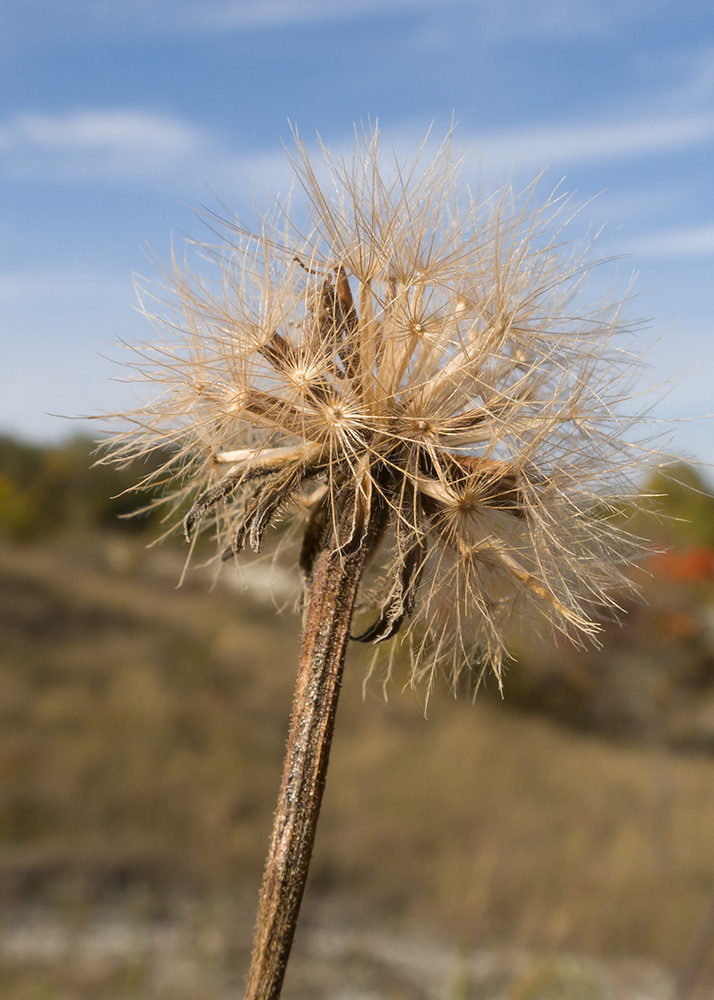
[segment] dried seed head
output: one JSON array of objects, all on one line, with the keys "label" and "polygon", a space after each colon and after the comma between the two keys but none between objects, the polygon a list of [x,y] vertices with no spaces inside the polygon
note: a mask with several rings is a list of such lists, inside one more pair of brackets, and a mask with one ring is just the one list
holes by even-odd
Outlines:
[{"label": "dried seed head", "polygon": [[[258,236],[226,223],[234,244],[204,248],[219,266],[219,288],[175,262],[169,285],[175,308],[159,342],[138,349],[137,373],[162,388],[156,400],[122,417],[131,427],[111,440],[109,461],[127,461],[161,446],[173,455],[156,479],[169,484],[163,501],[184,512],[186,533],[213,526],[225,559],[249,544],[257,550],[270,523],[290,513],[305,533],[300,565],[308,583],[314,555],[325,545],[337,546],[347,557],[362,544],[375,510],[383,511],[381,554],[372,561],[378,580],[364,587],[378,614],[358,639],[376,644],[400,634],[413,654],[413,677],[432,676],[435,664],[446,665],[454,681],[465,664],[491,665],[499,677],[508,628],[514,616],[544,621],[575,639],[595,636],[602,611],[615,605],[614,592],[631,586],[623,572],[638,546],[607,517],[613,493],[622,492],[642,453],[628,436],[636,419],[622,412],[635,362],[612,338],[624,332],[618,302],[578,311],[575,300],[591,262],[565,245],[562,197],[537,205],[533,186],[517,197],[508,189],[474,199],[458,187],[458,165],[447,142],[432,162],[406,167],[393,161],[383,170],[376,131],[358,139],[351,161],[336,160],[324,149],[328,180],[321,183],[301,142],[292,163],[308,204],[308,221],[303,230],[291,221],[282,232],[265,220]],[[349,508],[349,537],[337,537]]]}]

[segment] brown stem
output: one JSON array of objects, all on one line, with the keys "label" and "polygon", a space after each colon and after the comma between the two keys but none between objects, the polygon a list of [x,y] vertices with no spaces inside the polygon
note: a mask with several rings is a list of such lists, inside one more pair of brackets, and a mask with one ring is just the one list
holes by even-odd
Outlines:
[{"label": "brown stem", "polygon": [[362,571],[372,548],[376,529],[373,525],[359,551],[349,558],[341,557],[333,544],[324,547],[315,563],[282,781],[274,822],[272,839],[264,875],[245,1000],[277,1000],[280,994],[306,880],[325,781],[352,611]]},{"label": "brown stem", "polygon": [[714,893],[708,901],[700,923],[695,933],[689,953],[679,973],[675,986],[675,994],[676,1000],[688,1000],[693,994],[705,967],[706,961],[714,944]]}]

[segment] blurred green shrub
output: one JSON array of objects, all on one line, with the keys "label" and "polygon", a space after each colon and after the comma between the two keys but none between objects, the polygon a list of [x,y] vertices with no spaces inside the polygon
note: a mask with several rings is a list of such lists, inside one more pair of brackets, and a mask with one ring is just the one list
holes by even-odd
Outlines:
[{"label": "blurred green shrub", "polygon": [[646,536],[660,538],[674,545],[695,545],[714,548],[714,496],[709,485],[695,467],[686,463],[676,463],[654,473],[646,484],[646,492],[652,496],[648,506],[652,513],[643,517],[638,525]]},{"label": "blurred green shrub", "polygon": [[551,959],[538,966],[528,975],[516,983],[509,995],[509,1000],[605,1000],[605,991],[589,967],[572,958],[559,960]]},{"label": "blurred green shrub", "polygon": [[94,465],[96,445],[89,439],[78,437],[58,446],[41,446],[24,443],[8,437],[0,437],[0,534],[15,540],[39,539],[64,528],[101,527],[135,532],[143,530],[158,519],[156,513],[129,516],[146,505],[149,495],[133,493],[131,489],[142,475],[161,462],[162,456],[154,455],[150,464],[125,469]]}]

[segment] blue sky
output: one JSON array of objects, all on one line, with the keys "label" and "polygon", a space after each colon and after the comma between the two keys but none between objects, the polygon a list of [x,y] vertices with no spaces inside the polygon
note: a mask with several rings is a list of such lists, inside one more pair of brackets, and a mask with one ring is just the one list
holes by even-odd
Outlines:
[{"label": "blue sky", "polygon": [[115,338],[146,339],[152,331],[133,307],[132,273],[151,274],[144,247],[166,259],[171,241],[205,234],[191,210],[220,201],[249,222],[254,198],[287,192],[291,176],[281,142],[290,143],[290,120],[310,144],[316,132],[336,151],[350,147],[354,121],[378,120],[382,130],[405,155],[416,148],[432,121],[439,136],[456,120],[456,142],[475,151],[470,178],[513,175],[523,185],[545,167],[543,194],[560,182],[587,206],[577,219],[575,236],[605,225],[599,252],[620,257],[618,282],[638,272],[632,313],[651,319],[640,340],[649,350],[652,384],[680,375],[655,413],[663,419],[676,417],[674,448],[714,463],[714,421],[702,416],[714,412],[714,100],[714,8],[709,0],[331,0],[121,0],[1,0],[0,7],[0,430],[36,440],[56,439],[87,425],[66,423],[47,413],[91,413],[120,406],[127,388],[109,379],[118,373],[104,356],[121,357]]}]

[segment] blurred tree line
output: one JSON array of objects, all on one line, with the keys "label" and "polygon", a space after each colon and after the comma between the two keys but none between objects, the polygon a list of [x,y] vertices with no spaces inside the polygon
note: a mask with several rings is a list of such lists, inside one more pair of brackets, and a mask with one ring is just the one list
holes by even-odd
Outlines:
[{"label": "blurred tree line", "polygon": [[150,494],[133,492],[132,488],[140,477],[159,465],[165,456],[155,455],[145,462],[128,468],[96,464],[98,456],[96,443],[85,437],[75,437],[60,445],[46,446],[25,443],[6,436],[0,438],[0,534],[15,541],[29,541],[46,537],[60,530],[87,527],[108,528],[135,533],[154,526],[159,516],[156,511],[135,515],[150,500]]},{"label": "blurred tree line", "polygon": [[[154,528],[159,516],[156,511],[137,514],[151,499],[151,493],[136,493],[133,489],[138,480],[165,461],[169,454],[157,452],[144,461],[125,468],[96,464],[101,452],[96,443],[87,437],[77,436],[61,444],[45,446],[22,442],[7,436],[0,436],[0,534],[18,541],[45,537],[60,529],[86,527],[112,528],[133,533]],[[679,462],[656,472],[644,483],[643,492],[649,496],[634,515],[624,509],[623,513],[632,531],[668,546],[710,550],[714,553],[714,496],[707,482],[694,466]]]},{"label": "blurred tree line", "polygon": [[630,740],[714,753],[714,494],[696,467],[680,462],[654,472],[644,484],[641,497],[628,508],[623,506],[622,517],[629,531],[653,541],[653,553],[629,571],[641,592],[640,599],[614,595],[619,611],[614,617],[604,614],[597,645],[580,648],[555,635],[535,641],[529,632],[514,643],[515,656],[506,678],[507,703],[548,714],[572,726]]},{"label": "blurred tree line", "polygon": [[646,533],[676,545],[701,546],[714,550],[714,497],[708,483],[694,466],[684,463],[678,463],[655,472],[646,483],[646,490],[651,496],[649,503],[650,510],[659,517],[650,517],[649,528],[645,526]]}]

